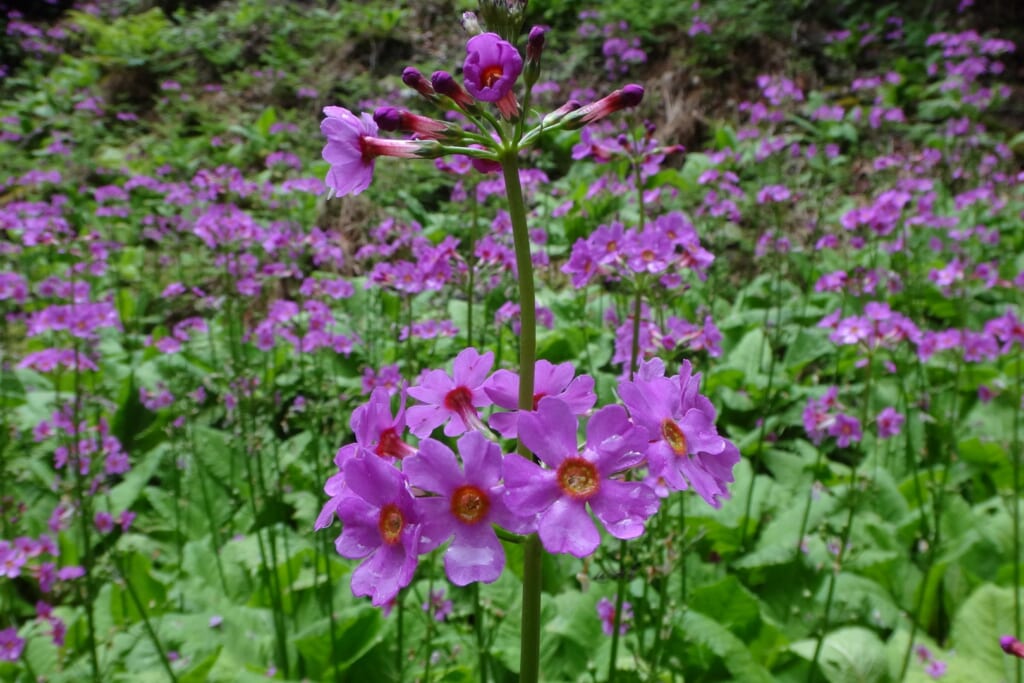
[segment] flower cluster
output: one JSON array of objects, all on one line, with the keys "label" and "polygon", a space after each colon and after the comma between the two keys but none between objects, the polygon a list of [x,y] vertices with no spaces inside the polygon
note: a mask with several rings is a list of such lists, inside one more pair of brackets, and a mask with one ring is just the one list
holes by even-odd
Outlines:
[{"label": "flower cluster", "polygon": [[[420,555],[447,544],[443,559],[448,578],[456,585],[495,581],[505,566],[505,552],[494,527],[516,534],[537,533],[546,551],[587,557],[602,543],[599,526],[616,539],[632,539],[644,534],[646,521],[658,510],[661,496],[692,488],[716,508],[726,498],[739,451],[716,431],[714,406],[699,391],[700,378],[685,361],[679,375],[668,376],[660,359],[643,364],[636,379],[618,384],[623,405],[607,405],[590,414],[596,400],[591,376],[575,374],[572,365],[537,361],[533,411],[516,411],[519,377],[506,369],[491,373],[494,355],[469,348],[457,354],[452,373],[430,369],[402,395],[394,414],[386,388],[374,389],[369,401],[355,410],[350,421],[357,442],[343,446],[334,458],[338,471],[324,485],[329,498],[315,524],[321,530],[338,517],[344,525],[336,544],[339,554],[364,561],[352,574],[352,592],[385,606],[411,580]],[[537,459],[504,452],[495,433],[519,440]],[[455,450],[433,436],[439,428],[449,437],[458,437]],[[588,414],[584,443],[578,442],[578,420]],[[406,408],[405,394],[420,402]]]},{"label": "flower cluster", "polygon": [[[492,104],[505,121],[519,122],[524,113],[515,89],[522,75],[528,99],[536,81],[545,40],[546,28],[535,26],[528,34],[525,59],[516,46],[497,33],[477,31],[479,24],[474,16],[471,21],[475,34],[467,41],[462,84],[448,71],[436,71],[428,78],[411,65],[402,72],[402,81],[432,103],[458,113],[471,124],[466,130],[456,125],[389,106],[380,107],[372,114],[356,114],[342,107],[325,106],[321,131],[327,140],[322,155],[330,166],[325,181],[331,196],[358,195],[371,184],[376,159],[382,156],[437,159],[442,156],[463,157],[479,172],[488,173],[499,169],[499,155],[507,143],[503,136],[495,137],[479,132],[499,124],[487,108]],[[561,128],[573,130],[598,121],[619,110],[638,105],[643,96],[643,87],[629,85],[585,106],[573,99],[544,117],[538,125],[515,142],[523,147],[543,133]],[[620,60],[642,61],[643,53],[634,48],[620,49],[614,45],[610,48]],[[380,138],[381,131],[411,133],[411,139]]]}]

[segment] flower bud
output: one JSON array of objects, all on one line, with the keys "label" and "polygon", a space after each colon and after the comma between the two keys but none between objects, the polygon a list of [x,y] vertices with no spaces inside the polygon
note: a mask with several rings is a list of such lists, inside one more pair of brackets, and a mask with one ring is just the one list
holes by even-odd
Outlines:
[{"label": "flower bud", "polygon": [[540,61],[545,41],[545,34],[548,30],[548,27],[542,26],[533,26],[530,31],[526,48],[526,61],[524,71],[524,78],[527,88],[531,88],[538,79],[540,71]]},{"label": "flower bud", "polygon": [[470,36],[475,36],[484,32],[475,13],[470,11],[467,11],[462,14],[460,22],[463,28]]},{"label": "flower bud", "polygon": [[435,95],[434,89],[418,69],[410,66],[403,69],[402,78],[403,83],[417,91],[421,95],[429,99],[433,99]]},{"label": "flower bud", "polygon": [[542,121],[542,126],[550,126],[555,124],[562,120],[567,115],[579,109],[582,105],[578,100],[570,99],[560,107],[546,115]]},{"label": "flower bud", "polygon": [[399,130],[401,126],[401,111],[394,107],[386,106],[377,109],[373,114],[373,118],[380,130],[391,132]]},{"label": "flower bud", "polygon": [[545,43],[545,35],[549,27],[537,25],[531,28],[528,38],[526,52],[528,61],[539,62]]},{"label": "flower bud", "polygon": [[569,130],[573,130],[602,119],[611,114],[626,108],[636,107],[642,100],[644,93],[643,87],[635,84],[625,85],[622,89],[615,91],[598,101],[587,105],[566,116],[564,127]]},{"label": "flower bud", "polygon": [[1019,658],[1024,658],[1024,643],[1023,643],[1011,635],[1005,635],[1000,638],[1000,645],[1004,652]]},{"label": "flower bud", "polygon": [[422,139],[428,139],[451,140],[459,137],[460,129],[454,125],[428,117],[419,115],[389,106],[377,108],[373,116],[374,120],[380,129],[386,131],[403,131],[415,133]]},{"label": "flower bud", "polygon": [[440,94],[449,97],[458,105],[464,109],[471,109],[475,108],[476,102],[469,94],[455,79],[450,73],[443,71],[435,71],[431,77],[431,83],[435,91]]},{"label": "flower bud", "polygon": [[486,26],[487,31],[496,33],[509,42],[515,43],[519,35],[524,17],[527,4],[527,0],[479,0],[479,14]]}]

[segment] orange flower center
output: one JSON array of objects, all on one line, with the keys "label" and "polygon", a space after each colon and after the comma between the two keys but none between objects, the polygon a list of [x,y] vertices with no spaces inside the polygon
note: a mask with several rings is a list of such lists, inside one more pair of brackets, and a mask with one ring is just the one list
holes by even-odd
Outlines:
[{"label": "orange flower center", "polygon": [[484,69],[481,74],[481,80],[484,85],[489,88],[494,86],[497,81],[503,76],[503,71],[500,65],[494,65]]},{"label": "orange flower center", "polygon": [[404,518],[397,505],[393,503],[390,503],[381,508],[378,525],[383,541],[389,545],[393,545],[399,542],[401,533],[404,527]]},{"label": "orange flower center", "polygon": [[451,511],[459,520],[467,524],[475,524],[485,519],[490,507],[489,497],[485,492],[472,485],[464,485],[455,490],[450,501]]},{"label": "orange flower center", "polygon": [[573,498],[585,500],[596,494],[600,487],[600,481],[596,467],[591,463],[581,458],[566,458],[559,467],[557,471],[557,480],[561,488]]},{"label": "orange flower center", "polygon": [[687,440],[680,427],[671,418],[665,418],[662,423],[662,435],[677,456],[686,456],[688,452]]}]

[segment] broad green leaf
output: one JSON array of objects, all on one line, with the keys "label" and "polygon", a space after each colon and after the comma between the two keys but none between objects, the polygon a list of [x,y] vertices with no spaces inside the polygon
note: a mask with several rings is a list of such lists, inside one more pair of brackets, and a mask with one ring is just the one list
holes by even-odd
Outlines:
[{"label": "broad green leaf", "polygon": [[[884,683],[890,681],[884,644],[874,632],[862,627],[845,627],[829,633],[825,638],[821,648],[819,663],[822,673],[830,683]],[[807,660],[812,662],[818,640],[810,639],[794,643],[791,647],[792,651]]]}]

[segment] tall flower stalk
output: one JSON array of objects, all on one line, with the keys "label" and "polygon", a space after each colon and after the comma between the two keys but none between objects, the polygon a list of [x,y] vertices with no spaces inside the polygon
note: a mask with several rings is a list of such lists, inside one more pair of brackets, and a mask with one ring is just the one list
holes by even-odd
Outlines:
[{"label": "tall flower stalk", "polygon": [[[517,370],[493,369],[496,354],[467,347],[456,356],[451,373],[429,368],[402,395],[397,412],[380,388],[350,418],[357,442],[343,446],[334,459],[339,471],[324,486],[329,498],[316,521],[319,530],[339,518],[344,526],[335,546],[342,556],[364,560],[352,573],[352,592],[382,606],[391,603],[413,579],[420,557],[445,544],[444,568],[449,580],[459,586],[496,580],[504,567],[505,553],[491,524],[518,536],[524,547],[519,675],[521,683],[535,683],[540,679],[541,567],[544,552],[590,556],[602,542],[596,521],[620,542],[639,537],[661,503],[655,486],[666,492],[693,488],[712,505],[719,506],[740,453],[716,432],[714,407],[698,391],[699,378],[685,361],[679,375],[667,376],[661,361],[640,365],[639,331],[646,274],[708,264],[712,257],[700,248],[693,227],[678,212],[659,220],[656,245],[644,245],[645,235],[630,236],[638,250],[631,265],[641,275],[636,298],[630,371],[619,389],[625,404],[601,407],[587,423],[585,444],[578,445],[578,421],[595,406],[594,378],[577,374],[569,362],[557,366],[536,357],[537,310],[533,260],[519,156],[549,131],[577,129],[640,103],[644,88],[631,84],[583,107],[573,99],[529,128],[531,89],[537,80],[545,30],[531,29],[523,58],[514,44],[521,18],[514,18],[517,3],[500,4],[510,15],[495,20],[493,3],[485,3],[487,20],[499,33],[478,32],[468,41],[463,84],[442,70],[427,78],[411,66],[403,71],[403,81],[432,103],[460,111],[472,125],[468,129],[389,107],[359,116],[339,107],[327,107],[321,129],[328,140],[322,156],[331,164],[326,183],[335,195],[357,194],[369,186],[377,157],[426,158],[463,154],[480,173],[501,172],[512,235],[518,305]],[[431,436],[442,426],[446,437],[458,437],[458,455]],[[500,455],[498,436],[517,441],[516,453]],[[413,133],[413,139],[395,140],[379,137],[380,131]],[[514,88],[521,74],[526,85],[521,105]],[[642,184],[638,170],[637,188],[644,231]],[[490,406],[506,409],[492,413],[486,422],[482,410]],[[624,586],[620,586],[616,611],[622,611]],[[480,657],[480,676],[485,677],[486,657]],[[406,395],[419,402],[405,408]]]}]

